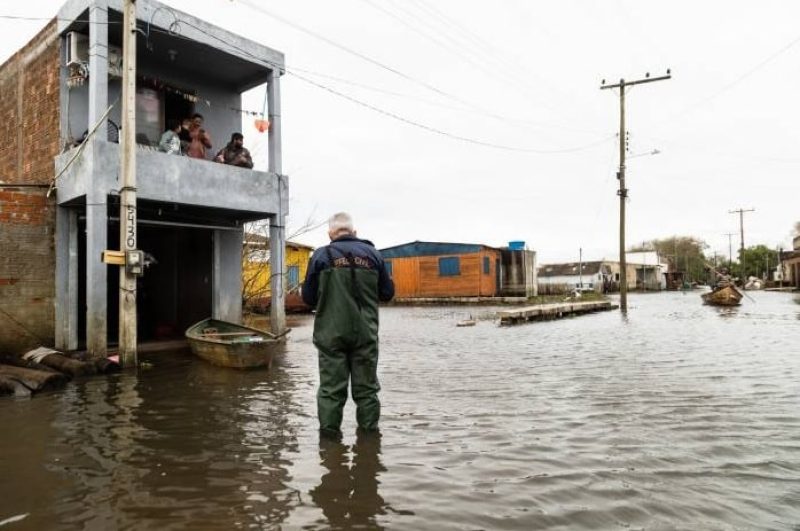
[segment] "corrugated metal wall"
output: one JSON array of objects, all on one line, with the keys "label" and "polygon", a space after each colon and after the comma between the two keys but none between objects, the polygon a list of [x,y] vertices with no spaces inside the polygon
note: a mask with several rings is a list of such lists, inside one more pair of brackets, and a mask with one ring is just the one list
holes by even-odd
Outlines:
[{"label": "corrugated metal wall", "polygon": [[[497,295],[496,274],[497,261],[500,257],[499,251],[484,249],[477,253],[450,255],[394,258],[386,260],[392,263],[392,276],[395,284],[396,298],[441,297],[462,297],[493,296]],[[458,257],[460,261],[460,274],[453,276],[441,276],[439,270],[439,258]],[[484,257],[489,259],[489,273],[484,273]]]}]

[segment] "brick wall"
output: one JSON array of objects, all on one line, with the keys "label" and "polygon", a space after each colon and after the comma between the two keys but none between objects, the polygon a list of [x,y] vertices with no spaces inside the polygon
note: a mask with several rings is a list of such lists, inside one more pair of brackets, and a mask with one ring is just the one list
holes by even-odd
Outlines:
[{"label": "brick wall", "polygon": [[37,344],[53,345],[55,258],[54,254],[55,202],[46,197],[47,186],[54,175],[54,157],[58,154],[60,141],[59,118],[60,51],[54,21],[48,24],[33,40],[0,66],[0,193],[0,354],[16,352]]}]

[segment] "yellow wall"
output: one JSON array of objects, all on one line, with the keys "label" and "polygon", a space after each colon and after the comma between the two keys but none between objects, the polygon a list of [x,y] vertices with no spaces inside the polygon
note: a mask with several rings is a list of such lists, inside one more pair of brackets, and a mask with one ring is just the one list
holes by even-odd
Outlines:
[{"label": "yellow wall", "polygon": [[[245,287],[245,298],[269,296],[271,292],[270,285],[271,268],[269,263],[258,263],[247,261],[243,264],[243,284]],[[284,277],[284,285],[288,288],[295,288],[296,284],[288,285],[289,276],[288,273],[290,267],[295,266],[299,269],[297,278],[300,283],[304,281],[309,259],[313,250],[309,248],[296,246],[289,244],[285,247],[286,258],[286,265],[287,273]]]}]

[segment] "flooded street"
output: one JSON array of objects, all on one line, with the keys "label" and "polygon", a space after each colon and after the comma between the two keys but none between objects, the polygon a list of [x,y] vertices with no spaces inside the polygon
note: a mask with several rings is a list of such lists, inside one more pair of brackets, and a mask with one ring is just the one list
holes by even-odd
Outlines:
[{"label": "flooded street", "polygon": [[383,308],[381,315],[382,440],[356,439],[353,403],[346,408],[343,443],[319,444],[314,394],[318,380],[310,317],[296,318],[287,351],[277,359],[272,372],[216,369],[186,353],[151,355],[140,372],[72,382],[65,391],[45,394],[30,400],[0,399],[0,520],[27,515],[2,529],[327,529],[331,528],[456,529],[796,529],[800,522],[800,305],[793,294],[756,292],[737,309],[703,307],[698,292],[631,295],[628,319],[615,311],[562,320],[501,328],[488,318],[467,329],[454,326],[471,312],[484,317],[494,312],[460,307]]}]

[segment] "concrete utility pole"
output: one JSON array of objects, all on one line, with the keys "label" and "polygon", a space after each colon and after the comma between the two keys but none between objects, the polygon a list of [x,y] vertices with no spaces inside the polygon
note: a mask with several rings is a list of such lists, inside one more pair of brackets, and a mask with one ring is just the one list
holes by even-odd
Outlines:
[{"label": "concrete utility pole", "polygon": [[282,189],[285,178],[282,174],[282,142],[280,72],[272,68],[267,75],[267,101],[270,125],[268,136],[268,170],[278,176],[279,211],[270,218],[269,236],[270,240],[270,255],[271,277],[270,284],[272,300],[270,311],[270,318],[271,330],[273,334],[283,334],[286,328],[284,277],[286,271],[285,260],[285,236],[286,214],[282,198]]},{"label": "concrete utility pole", "polygon": [[133,253],[137,248],[136,156],[136,102],[136,5],[135,0],[125,0],[124,7],[122,39],[123,43],[122,120],[121,166],[120,213],[120,251],[125,253],[125,265],[120,267],[119,320],[119,347],[120,361],[123,367],[135,367],[137,363],[137,314],[136,291],[137,287],[135,269],[141,270],[141,254]]},{"label": "concrete utility pole", "polygon": [[582,292],[583,285],[582,278],[582,248],[579,248],[579,285]]},{"label": "concrete utility pole", "polygon": [[[740,220],[740,262],[741,272],[743,277],[745,276],[745,257],[744,253],[745,249],[744,238],[743,219],[744,213],[749,212],[753,212],[756,210],[754,208],[748,209],[744,209],[740,208],[738,209],[729,211],[730,214],[739,214]],[[746,282],[744,279],[744,277],[742,282]]]},{"label": "concrete utility pole", "polygon": [[671,79],[670,70],[667,70],[667,75],[658,77],[650,78],[648,73],[645,78],[628,82],[621,78],[618,84],[606,85],[603,79],[600,89],[620,88],[620,130],[619,134],[620,152],[620,159],[618,177],[620,189],[616,192],[620,199],[619,237],[620,285],[620,308],[622,312],[627,312],[627,268],[625,252],[625,208],[628,190],[625,186],[625,162],[626,142],[625,119],[625,89],[630,86],[664,80]]}]

